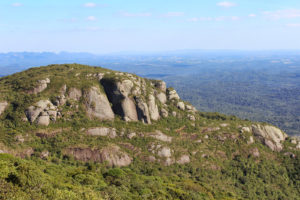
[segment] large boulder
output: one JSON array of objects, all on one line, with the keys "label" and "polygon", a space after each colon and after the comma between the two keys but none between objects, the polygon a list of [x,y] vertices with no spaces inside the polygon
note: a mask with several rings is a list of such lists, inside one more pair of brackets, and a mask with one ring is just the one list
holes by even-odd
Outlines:
[{"label": "large boulder", "polygon": [[157,104],[156,105],[155,97],[153,95],[149,95],[148,105],[149,107],[149,111],[151,119],[155,121],[159,119],[160,117],[160,116]]},{"label": "large boulder", "polygon": [[170,156],[172,156],[172,152],[170,148],[168,147],[162,147],[157,153],[159,157],[161,157],[163,160],[164,165],[169,166],[173,164],[174,164],[175,160]]},{"label": "large boulder", "polygon": [[90,161],[102,163],[107,162],[108,165],[112,167],[118,167],[127,166],[131,164],[132,160],[132,158],[126,153],[120,150],[120,147],[115,145],[111,145],[103,148],[101,150],[97,149],[85,148],[78,147],[65,149],[64,153],[67,155],[71,155],[72,156],[77,160],[79,160],[85,162],[90,162]]},{"label": "large boulder", "polygon": [[116,131],[117,130],[113,128],[101,127],[97,127],[95,128],[91,128],[86,131],[86,134],[92,136],[107,136],[111,138],[115,138],[117,136]]},{"label": "large boulder", "polygon": [[165,118],[167,118],[169,115],[168,111],[164,108],[162,108],[161,111],[161,116]]},{"label": "large boulder", "polygon": [[264,125],[256,124],[257,125],[252,125],[252,131],[254,135],[255,136],[261,140],[267,146],[274,151],[280,151],[284,148],[283,147],[282,143],[288,136],[278,128],[273,126],[268,125]]},{"label": "large boulder", "polygon": [[166,158],[170,158],[172,156],[171,149],[168,147],[162,147],[157,153],[159,157]]},{"label": "large boulder", "polygon": [[140,120],[145,123],[150,124],[151,124],[151,120],[148,106],[142,99],[143,98],[136,97],[135,99],[136,103],[138,118]]},{"label": "large boulder", "polygon": [[156,98],[163,104],[165,104],[167,102],[167,98],[165,93],[164,92],[160,92],[156,94]]},{"label": "large boulder", "polygon": [[55,102],[54,102],[56,106],[62,106],[66,103],[67,99],[65,96],[66,95],[59,95],[58,97],[57,95]]},{"label": "large boulder", "polygon": [[90,117],[95,117],[101,120],[113,120],[114,118],[114,114],[111,107],[106,95],[101,93],[99,88],[97,87],[93,87],[85,94],[86,104],[85,102],[87,113]]},{"label": "large boulder", "polygon": [[123,116],[125,121],[138,121],[138,116],[135,103],[134,102],[131,98],[127,97],[121,102],[121,106],[123,111]]},{"label": "large boulder", "polygon": [[184,102],[178,102],[177,104],[177,108],[181,110],[185,110],[185,106]]},{"label": "large boulder", "polygon": [[179,164],[186,164],[190,162],[190,158],[189,155],[182,155],[176,162]]},{"label": "large boulder", "polygon": [[102,149],[100,153],[101,153],[101,157],[103,162],[107,162],[109,166],[114,166],[121,167],[130,165],[132,161],[132,158],[126,153],[120,150],[120,147],[115,145],[111,145],[113,146],[109,146]]},{"label": "large boulder", "polygon": [[196,117],[193,115],[189,114],[188,113],[187,118],[192,121],[196,121]]},{"label": "large boulder", "polygon": [[172,137],[166,135],[160,131],[158,130],[157,130],[153,133],[148,133],[149,136],[158,140],[166,142],[172,142]]},{"label": "large boulder", "polygon": [[167,91],[167,96],[169,100],[179,100],[180,98],[176,91],[176,90],[169,88]]},{"label": "large boulder", "polygon": [[28,119],[30,122],[34,122],[39,115],[42,111],[49,107],[53,107],[53,104],[48,100],[42,100],[38,101],[35,105],[29,107],[26,111],[26,115]]},{"label": "large boulder", "polygon": [[44,112],[38,117],[37,122],[37,124],[45,126],[48,126],[50,123],[50,116],[45,112]]},{"label": "large boulder", "polygon": [[79,101],[82,95],[82,91],[76,88],[70,88],[69,93],[68,91],[68,95],[69,99],[70,99],[74,100]]},{"label": "large boulder", "polygon": [[4,112],[8,105],[8,102],[4,101],[5,102],[0,102],[0,115]]},{"label": "large boulder", "polygon": [[40,80],[38,81],[38,85],[36,87],[29,91],[29,94],[37,94],[45,90],[50,82],[50,80],[51,79],[47,78],[44,80]]},{"label": "large boulder", "polygon": [[166,83],[163,81],[155,81],[155,82],[154,86],[160,90],[164,92],[166,92]]},{"label": "large boulder", "polygon": [[62,106],[66,103],[67,99],[65,95],[67,90],[67,87],[65,83],[60,89],[59,91],[60,95],[56,97],[56,99],[54,103],[56,106]]},{"label": "large boulder", "polygon": [[194,106],[190,105],[185,105],[186,110],[188,110],[188,112],[196,112],[197,110]]},{"label": "large boulder", "polygon": [[52,104],[49,100],[40,100],[34,105],[29,107],[25,112],[27,119],[32,123],[36,121],[38,123],[36,124],[48,126],[51,120],[55,121],[57,116],[57,107]]}]

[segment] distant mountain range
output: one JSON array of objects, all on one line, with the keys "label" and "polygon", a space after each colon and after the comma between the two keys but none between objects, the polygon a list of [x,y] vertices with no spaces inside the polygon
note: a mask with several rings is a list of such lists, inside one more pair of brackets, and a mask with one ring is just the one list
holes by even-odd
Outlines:
[{"label": "distant mountain range", "polygon": [[[288,55],[289,56],[297,57],[300,55],[300,51],[249,51],[227,50],[179,50],[177,51],[153,52],[122,52],[98,55],[84,52],[75,53],[71,52],[62,52],[58,53],[48,52],[18,52],[0,53],[0,65],[1,75],[7,75],[27,69],[31,67],[34,67],[53,64],[75,63],[102,66],[115,70],[119,70],[123,71],[132,72],[142,75],[153,74],[158,74],[160,78],[162,74],[174,74],[174,71],[166,68],[166,66],[172,62],[172,66],[182,66],[182,64],[191,64],[184,61],[188,60],[190,62],[197,60],[228,60],[226,61],[235,60],[244,60],[272,58],[276,58]],[[147,71],[148,67],[153,65],[153,61],[160,67]],[[189,74],[195,74],[195,69],[190,69]],[[161,73],[162,69],[159,68],[167,69],[167,73]],[[125,64],[121,66],[120,64]]]}]

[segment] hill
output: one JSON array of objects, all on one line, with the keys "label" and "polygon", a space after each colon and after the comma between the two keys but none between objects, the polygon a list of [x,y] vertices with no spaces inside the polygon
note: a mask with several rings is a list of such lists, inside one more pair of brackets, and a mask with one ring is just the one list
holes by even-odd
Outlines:
[{"label": "hill", "polygon": [[300,135],[300,95],[299,91],[300,79],[300,67],[299,51],[211,51],[192,50],[186,51],[140,53],[126,52],[115,54],[97,55],[86,53],[72,53],[68,52],[56,53],[45,52],[41,53],[27,52],[22,52],[0,53],[0,70],[2,75],[7,75],[18,72],[34,66],[48,65],[54,63],[81,63],[98,66],[101,65],[113,70],[119,70],[125,72],[133,72],[143,77],[161,79],[176,89],[179,95],[185,100],[190,102],[197,108],[202,111],[209,112],[217,112],[229,115],[234,115],[244,119],[267,122],[277,126],[291,136],[295,136]]},{"label": "hill", "polygon": [[300,199],[300,164],[299,157],[300,142],[295,138],[290,138],[281,130],[269,124],[254,122],[216,113],[205,113],[197,111],[191,104],[181,100],[174,88],[167,88],[163,81],[145,79],[132,74],[114,71],[98,67],[93,67],[75,64],[66,64],[35,68],[0,78],[0,199]]}]

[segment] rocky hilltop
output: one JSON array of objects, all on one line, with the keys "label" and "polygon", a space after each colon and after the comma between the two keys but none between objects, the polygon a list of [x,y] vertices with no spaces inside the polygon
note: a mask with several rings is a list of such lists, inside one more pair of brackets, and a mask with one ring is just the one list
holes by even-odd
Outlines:
[{"label": "rocky hilltop", "polygon": [[[162,81],[145,79],[132,74],[113,71],[103,68],[72,64],[68,65],[53,65],[45,67],[35,68],[0,79],[0,153],[28,159],[35,163],[42,162],[45,169],[50,165],[67,166],[76,164],[84,166],[88,163],[98,163],[98,168],[113,167],[128,167],[136,173],[146,175],[141,168],[163,171],[152,175],[166,176],[163,168],[175,170],[173,176],[183,175],[189,180],[194,182],[191,187],[197,187],[197,192],[208,199],[214,199],[219,195],[233,199],[246,198],[247,194],[240,183],[230,184],[225,188],[233,193],[227,195],[221,185],[214,186],[217,192],[213,194],[209,185],[214,183],[207,180],[208,176],[198,177],[196,171],[192,173],[188,170],[208,171],[218,174],[223,174],[226,178],[215,177],[215,182],[222,183],[231,180],[239,182],[239,178],[230,169],[235,165],[247,163],[257,167],[262,163],[267,162],[266,166],[279,167],[290,178],[285,182],[291,186],[273,185],[268,178],[265,191],[269,191],[269,187],[279,187],[279,191],[268,195],[262,194],[264,198],[275,197],[292,197],[299,194],[299,180],[286,168],[298,161],[300,142],[295,138],[291,138],[279,129],[269,124],[241,120],[233,116],[227,116],[215,113],[203,113],[198,111],[190,104],[182,100],[173,88],[167,88],[166,83]],[[166,189],[164,194],[156,193],[152,188],[150,192],[154,197],[179,198],[175,190],[183,187],[180,182],[173,188]],[[11,184],[13,188],[21,193],[25,191],[22,184],[18,185],[12,181],[1,181],[0,185]],[[92,189],[96,196],[110,194],[111,186],[106,186],[99,191]],[[192,191],[179,199],[191,199]],[[144,199],[141,194],[132,194],[134,198]],[[0,177],[9,180],[10,172]],[[40,189],[38,193],[42,197],[48,196]],[[80,182],[80,188],[85,190],[86,186]],[[252,198],[256,197],[255,193],[259,189],[254,189]],[[288,194],[282,194],[282,190],[288,190]],[[117,185],[105,180],[107,184]],[[103,180],[104,171],[99,179]],[[293,174],[298,171],[293,167]],[[125,189],[117,188],[115,192]],[[63,175],[68,181],[70,177]],[[69,189],[72,193],[76,193],[73,189]],[[208,185],[203,185],[204,179]],[[61,184],[58,188],[65,188]],[[0,191],[0,200],[3,195]],[[257,181],[262,181],[258,176]],[[29,194],[28,199],[33,199]],[[126,187],[132,190],[132,186]],[[143,183],[148,190],[147,184]]]}]

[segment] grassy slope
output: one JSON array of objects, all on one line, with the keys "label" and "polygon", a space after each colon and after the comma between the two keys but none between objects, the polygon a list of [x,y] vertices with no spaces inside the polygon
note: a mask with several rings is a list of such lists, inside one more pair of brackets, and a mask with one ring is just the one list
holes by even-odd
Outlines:
[{"label": "grassy slope", "polygon": [[[0,79],[1,98],[9,101],[11,105],[1,117],[0,128],[0,145],[17,153],[29,148],[34,148],[34,154],[30,158],[20,159],[4,154],[0,154],[0,199],[148,199],[299,199],[300,193],[300,170],[299,151],[288,150],[296,155],[295,159],[282,155],[286,152],[275,153],[258,142],[250,145],[246,145],[251,133],[240,134],[238,125],[248,126],[253,123],[233,117],[210,113],[199,113],[196,122],[192,123],[184,117],[180,118],[170,117],[149,125],[145,125],[139,122],[133,122],[127,123],[118,118],[112,122],[103,122],[87,119],[82,106],[76,111],[53,123],[46,129],[21,120],[27,107],[38,100],[57,96],[60,87],[65,83],[68,87],[86,88],[99,83],[92,79],[86,78],[87,74],[108,71],[104,69],[78,65],[74,64],[36,68]],[[63,148],[75,146],[83,146],[93,148],[101,147],[113,143],[118,145],[135,159],[130,166],[122,168],[110,168],[105,164],[79,162],[68,156],[63,155]],[[87,137],[80,129],[97,126],[115,127],[119,133],[124,127],[127,133],[132,132],[142,133],[160,130],[175,139],[171,144],[162,142],[146,137],[138,137],[131,140],[124,136],[113,139],[102,137]],[[164,166],[160,163],[154,163],[146,162],[144,158],[150,155],[148,148],[153,142],[168,146],[174,150],[175,157],[185,154],[191,155],[191,163],[184,165],[178,165]],[[28,95],[24,90],[34,86],[35,82],[48,77],[52,82],[45,91],[37,95]],[[50,132],[59,128],[64,128],[62,132],[53,137],[47,138],[36,137],[35,133],[42,130]],[[203,133],[206,128],[220,126],[220,130],[212,132]],[[170,104],[169,108],[175,110],[183,117],[187,114]],[[260,157],[254,157],[250,153],[256,147],[260,153]],[[46,150],[50,152],[50,156],[44,159],[40,158],[41,153]],[[125,143],[133,145],[136,150],[131,150],[121,145]],[[26,139],[24,143],[19,143],[15,138],[19,135]],[[71,106],[73,102],[63,108],[65,112],[74,110]],[[196,143],[194,138],[201,139],[203,143]],[[228,123],[229,127],[221,127],[222,123]],[[286,146],[294,147],[288,140]]]}]

